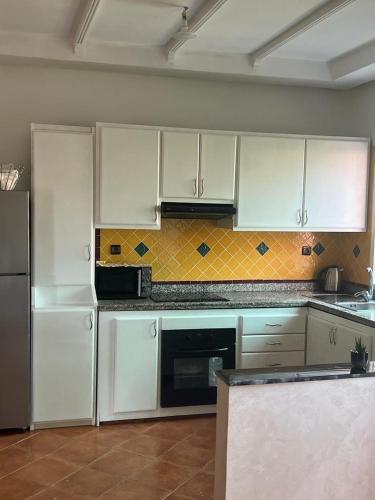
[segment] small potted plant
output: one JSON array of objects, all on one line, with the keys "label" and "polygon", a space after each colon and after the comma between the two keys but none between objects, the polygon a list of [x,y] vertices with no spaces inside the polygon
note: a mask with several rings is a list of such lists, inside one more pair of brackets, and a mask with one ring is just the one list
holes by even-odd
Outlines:
[{"label": "small potted plant", "polygon": [[351,352],[351,358],[352,370],[356,372],[366,372],[366,368],[368,363],[368,353],[366,350],[366,346],[363,342],[361,337],[355,337],[355,348]]}]

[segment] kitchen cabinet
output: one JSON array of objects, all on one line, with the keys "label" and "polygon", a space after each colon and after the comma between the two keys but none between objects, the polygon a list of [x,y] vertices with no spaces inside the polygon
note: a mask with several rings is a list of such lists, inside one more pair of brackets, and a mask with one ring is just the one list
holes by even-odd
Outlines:
[{"label": "kitchen cabinet", "polygon": [[160,229],[159,200],[159,161],[160,133],[158,129],[140,127],[114,126],[103,124],[97,124],[97,154],[96,227]]},{"label": "kitchen cabinet", "polygon": [[114,380],[114,394],[113,407],[114,413],[154,410],[157,408],[157,390],[158,330],[158,320],[155,316],[148,318],[126,319],[115,319],[115,335]]},{"label": "kitchen cabinet", "polygon": [[302,209],[304,174],[304,164],[305,142],[304,138],[277,137],[271,136],[240,136],[239,155],[238,190],[238,211],[235,230],[298,230],[302,224]]},{"label": "kitchen cabinet", "polygon": [[367,140],[311,139],[306,140],[306,172],[304,210],[304,229],[309,230],[366,231],[366,224],[369,158],[369,144]]},{"label": "kitchen cabinet", "polygon": [[308,365],[332,363],[350,363],[350,352],[353,348],[355,343],[355,337],[361,337],[368,350],[370,359],[372,351],[372,333],[369,329],[358,324],[329,314],[320,313],[309,313],[307,328],[306,363]]},{"label": "kitchen cabinet", "polygon": [[234,197],[235,164],[236,160],[236,136],[227,134],[174,131],[162,131],[162,170],[161,197],[168,199],[178,199],[221,202],[233,201]]},{"label": "kitchen cabinet", "polygon": [[200,139],[200,154],[199,191],[199,196],[201,200],[229,201],[233,202],[234,198],[236,154],[236,136],[206,133],[202,133]]},{"label": "kitchen cabinet", "polygon": [[199,136],[198,132],[163,131],[162,136],[162,171],[161,192],[162,198],[198,198],[199,185]]},{"label": "kitchen cabinet", "polygon": [[280,366],[304,366],[305,348],[306,308],[277,308],[263,309],[261,308],[252,310],[242,317],[241,348],[239,359],[240,368],[268,368]]},{"label": "kitchen cabinet", "polygon": [[93,206],[93,132],[91,128],[73,127],[63,127],[44,125],[32,125],[32,252],[33,286],[72,285],[83,285],[92,283],[93,269]]},{"label": "kitchen cabinet", "polygon": [[93,308],[70,308],[34,310],[32,315],[33,335],[33,369],[32,376],[33,420],[34,424],[38,424],[68,421],[91,423],[94,416],[94,408],[95,316]]}]

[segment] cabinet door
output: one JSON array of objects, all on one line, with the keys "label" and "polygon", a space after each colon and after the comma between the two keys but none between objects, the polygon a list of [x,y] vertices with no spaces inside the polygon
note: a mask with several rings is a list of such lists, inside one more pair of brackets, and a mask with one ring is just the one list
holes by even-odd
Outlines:
[{"label": "cabinet door", "polygon": [[198,178],[199,156],[199,133],[166,131],[162,133],[162,196],[165,198],[198,198]]},{"label": "cabinet door", "polygon": [[236,136],[204,133],[201,136],[200,174],[199,185],[199,195],[201,199],[230,201],[234,201],[234,195],[235,166],[236,158]]},{"label": "cabinet door", "polygon": [[91,265],[90,258],[93,251],[90,246],[92,241],[93,181],[93,137],[91,133],[71,132],[64,130],[43,130],[33,132],[32,202],[33,212],[32,228],[33,232],[33,286],[64,285],[82,285],[91,283]]},{"label": "cabinet door", "polygon": [[153,228],[158,229],[161,225],[157,214],[159,181],[159,131],[150,129],[129,128],[101,126],[98,128],[99,152],[99,178],[97,179],[99,187],[99,218],[97,222],[101,225],[120,227]]},{"label": "cabinet door", "polygon": [[157,370],[158,348],[158,318],[124,319],[115,319],[115,344],[114,349],[115,355],[114,378],[114,413],[154,410],[157,408]]},{"label": "cabinet door", "polygon": [[33,418],[33,422],[47,422],[68,420],[89,419],[93,418],[94,370],[94,333],[95,329],[94,318],[94,309],[81,310],[67,309],[62,311],[33,311],[33,322]]},{"label": "cabinet door", "polygon": [[254,230],[285,229],[294,230],[300,227],[303,192],[305,140],[296,138],[271,137],[259,136],[242,136],[240,140],[239,159],[238,202],[237,230]]},{"label": "cabinet door", "polygon": [[355,343],[355,338],[361,337],[363,342],[366,346],[367,350],[369,353],[369,359],[371,359],[372,347],[372,340],[371,336],[357,331],[349,326],[338,325],[334,335],[335,346],[336,350],[336,358],[335,362],[350,363],[351,361],[351,356],[350,354],[354,347]]},{"label": "cabinet door", "polygon": [[307,328],[306,357],[306,364],[310,365],[334,363],[339,362],[337,358],[337,349],[333,342],[333,330],[335,327],[335,323],[326,321],[316,317],[309,315],[308,319]]},{"label": "cabinet door", "polygon": [[366,227],[368,160],[368,141],[317,139],[308,139],[306,153],[306,180],[304,210],[305,221],[304,228],[312,230],[341,230],[364,231]]}]

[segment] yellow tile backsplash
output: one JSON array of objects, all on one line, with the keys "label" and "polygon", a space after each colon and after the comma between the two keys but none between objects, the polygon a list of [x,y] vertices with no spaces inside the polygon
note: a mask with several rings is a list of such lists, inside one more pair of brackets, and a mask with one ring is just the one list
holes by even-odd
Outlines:
[{"label": "yellow tile backsplash", "polygon": [[[321,268],[335,263],[345,268],[344,278],[357,282],[367,283],[367,274],[364,268],[368,265],[370,252],[369,236],[365,233],[238,232],[218,227],[214,221],[162,219],[161,231],[102,229],[100,241],[100,259],[110,262],[125,262],[131,264],[152,264],[154,281],[206,281],[229,280],[307,280],[314,279]],[[319,243],[325,249],[318,255],[313,251],[311,256],[301,256],[302,246],[316,247]],[[120,244],[122,248],[121,255],[110,255],[110,244]],[[135,249],[142,242],[148,249],[144,255],[140,256]],[[204,257],[197,250],[203,242],[210,248]],[[263,242],[269,249],[262,256],[257,248]],[[360,254],[356,257],[352,251],[356,244],[360,249]]]}]

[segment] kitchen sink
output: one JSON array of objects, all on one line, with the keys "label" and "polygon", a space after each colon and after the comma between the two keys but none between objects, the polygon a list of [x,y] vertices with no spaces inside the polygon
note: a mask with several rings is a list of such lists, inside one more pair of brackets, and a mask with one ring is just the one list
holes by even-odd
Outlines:
[{"label": "kitchen sink", "polygon": [[339,306],[355,311],[375,311],[375,302],[336,302],[335,305]]}]

